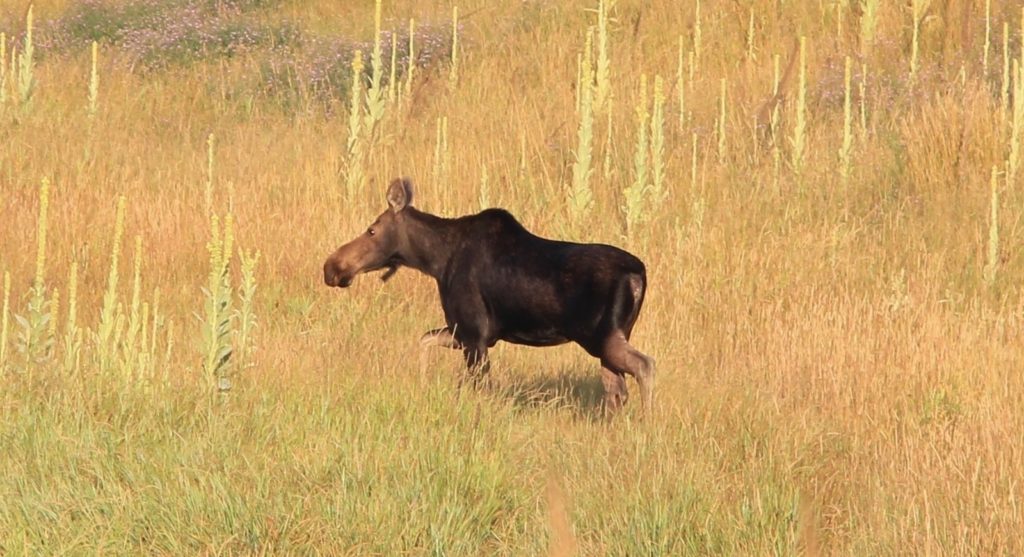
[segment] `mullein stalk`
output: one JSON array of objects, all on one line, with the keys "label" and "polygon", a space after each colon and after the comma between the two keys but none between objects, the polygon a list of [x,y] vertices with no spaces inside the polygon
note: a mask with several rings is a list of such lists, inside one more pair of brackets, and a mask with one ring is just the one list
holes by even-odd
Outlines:
[{"label": "mullein stalk", "polygon": [[7,59],[7,38],[6,33],[0,32],[0,111],[2,111],[7,102],[7,80],[8,82]]},{"label": "mullein stalk", "polygon": [[866,141],[867,131],[867,120],[866,99],[867,63],[862,63],[861,72],[861,77],[859,85],[860,103],[860,124],[862,141]]},{"label": "mullein stalk", "polygon": [[911,0],[912,32],[910,68],[910,81],[913,82],[916,78],[917,73],[919,66],[919,46],[920,22],[923,16],[929,0]]},{"label": "mullein stalk", "polygon": [[175,321],[172,319],[167,322],[165,330],[165,347],[163,361],[164,370],[163,378],[165,382],[168,378],[168,374],[167,371],[171,364],[174,352],[175,344]]},{"label": "mullein stalk", "polygon": [[118,271],[122,238],[124,230],[124,226],[126,199],[122,195],[118,201],[111,253],[111,262],[108,277],[106,290],[104,294],[97,333],[97,350],[102,370],[108,370],[113,349],[112,342],[118,319],[119,307],[117,300]]},{"label": "mullein stalk", "polygon": [[754,47],[754,35],[755,31],[754,20],[754,9],[752,5],[749,11],[748,27],[746,37],[747,56],[748,60],[755,60]]},{"label": "mullein stalk", "polygon": [[436,124],[436,132],[432,171],[432,176],[435,183],[439,183],[441,179],[442,135],[442,118],[438,116]]},{"label": "mullein stalk", "polygon": [[12,43],[9,56],[9,61],[8,80],[10,84],[12,100],[16,100],[17,96],[17,78],[18,74],[17,67],[17,60],[18,56],[16,44]]},{"label": "mullein stalk", "polygon": [[[45,300],[45,289],[46,246],[48,233],[48,218],[50,183],[48,179],[43,178],[40,189],[40,204],[37,229],[37,241],[36,272],[32,289],[33,293],[30,305],[30,318],[35,317],[39,326],[45,326],[44,320],[54,321],[48,311]],[[46,338],[40,338],[44,343]],[[38,309],[33,311],[32,306]]]},{"label": "mullein stalk", "polygon": [[362,85],[364,64],[362,51],[356,49],[352,61],[352,79],[350,101],[350,109],[347,144],[347,155],[346,192],[349,198],[353,197],[363,179],[362,172],[362,118],[361,114],[362,100]]},{"label": "mullein stalk", "polygon": [[236,313],[238,324],[237,340],[236,344],[238,353],[238,369],[245,369],[248,363],[251,352],[252,336],[258,324],[254,309],[254,303],[257,286],[256,274],[255,270],[261,256],[260,252],[250,253],[240,250],[239,254],[242,279],[238,299],[238,309]]},{"label": "mullein stalk", "polygon": [[[700,62],[702,49],[702,37],[701,14],[701,4],[700,0],[696,0],[695,4],[694,13],[693,48],[694,55],[693,62],[694,60],[693,67],[694,71],[698,71]],[[693,77],[691,73],[691,81]]]},{"label": "mullein stalk", "polygon": [[840,0],[835,3],[836,17],[836,31],[835,40],[836,44],[840,44],[843,37],[843,16],[844,12],[849,6],[849,0]]},{"label": "mullein stalk", "polygon": [[998,269],[999,261],[999,241],[998,218],[999,201],[998,184],[998,171],[994,165],[991,172],[990,187],[991,191],[990,204],[990,223],[987,254],[987,262],[984,269],[984,280],[988,286],[992,286],[995,281]]},{"label": "mullein stalk", "polygon": [[388,100],[389,104],[393,104],[396,99],[396,93],[400,90],[400,86],[396,84],[397,74],[397,40],[396,33],[390,32],[390,38],[391,54],[389,79],[388,86]]},{"label": "mullein stalk", "polygon": [[207,165],[206,180],[204,190],[205,211],[208,216],[213,210],[214,178],[214,151],[215,139],[213,133],[209,133],[207,139]]},{"label": "mullein stalk", "polygon": [[691,160],[690,177],[691,191],[696,191],[697,183],[698,155],[698,137],[696,132],[692,132],[691,151]]},{"label": "mullein stalk", "polygon": [[597,53],[595,77],[594,106],[594,112],[599,113],[607,108],[611,94],[610,59],[608,49],[608,22],[607,5],[605,0],[600,0],[598,8],[597,43]]},{"label": "mullein stalk", "polygon": [[149,342],[149,322],[150,304],[142,301],[140,313],[139,347],[135,355],[134,366],[130,363],[126,367],[130,370],[135,367],[133,380],[136,382],[148,382],[150,362],[151,361],[150,354],[148,350]]},{"label": "mullein stalk", "polygon": [[94,118],[97,112],[98,106],[99,85],[98,64],[98,43],[93,41],[91,47],[91,68],[88,99],[88,114],[90,118]]},{"label": "mullein stalk", "polygon": [[11,277],[9,271],[5,271],[3,277],[3,294],[2,315],[0,315],[0,376],[6,370],[10,307]]},{"label": "mullein stalk", "polygon": [[[770,135],[772,139],[771,146],[771,151],[773,163],[773,190],[778,193],[780,189],[781,177],[782,157],[780,143],[778,139],[780,117],[781,103],[774,103],[769,118]],[[781,81],[781,75],[780,70],[781,58],[779,54],[775,54],[773,58],[773,98],[778,98]]]},{"label": "mullein stalk", "polygon": [[148,347],[149,353],[155,357],[156,342],[156,338],[160,325],[163,321],[160,312],[160,304],[161,300],[159,288],[155,288],[153,294],[153,300],[151,304],[151,323],[150,346]]},{"label": "mullein stalk", "polygon": [[706,200],[702,186],[698,191],[697,182],[698,158],[698,137],[695,131],[692,136],[691,163],[691,195],[693,200],[691,205],[692,217],[692,237],[698,240],[703,237],[703,222],[706,206]]},{"label": "mullein stalk", "polygon": [[528,176],[529,169],[528,168],[527,140],[525,132],[520,132],[520,154],[518,166],[518,173],[517,178],[520,180],[525,180]]},{"label": "mullein stalk", "polygon": [[665,174],[665,146],[664,123],[664,111],[665,99],[663,79],[656,75],[654,85],[654,94],[651,118],[650,144],[652,177],[652,200],[657,204],[665,200],[667,193],[664,182]]},{"label": "mullein stalk", "polygon": [[678,120],[678,125],[680,130],[684,130],[685,122],[686,100],[684,73],[685,69],[684,62],[684,47],[683,36],[680,34],[679,39],[676,86],[679,109]]},{"label": "mullein stalk", "polygon": [[138,348],[137,340],[142,324],[146,320],[140,316],[141,302],[141,284],[142,238],[139,234],[135,236],[135,244],[131,294],[126,333],[122,347],[123,366],[122,370],[125,374],[124,380],[128,383]]},{"label": "mullein stalk", "polygon": [[46,295],[45,279],[46,249],[48,226],[49,191],[50,187],[49,180],[44,178],[40,187],[40,203],[37,226],[37,240],[36,271],[32,286],[26,318],[15,316],[22,330],[18,339],[18,348],[24,357],[27,370],[29,365],[41,362],[47,357],[53,340],[47,333],[51,330],[50,323],[54,317],[51,312],[52,306]]},{"label": "mullein stalk", "polygon": [[613,100],[609,97],[606,113],[606,129],[603,164],[602,171],[603,177],[606,181],[611,178],[613,170],[613,117],[612,119],[613,109],[612,105]]},{"label": "mullein stalk", "polygon": [[983,52],[983,70],[982,74],[983,78],[987,78],[988,72],[991,41],[991,0],[986,0],[985,5],[985,30]]},{"label": "mullein stalk", "polygon": [[374,28],[374,44],[371,56],[371,82],[366,94],[367,113],[366,118],[366,130],[367,136],[372,135],[376,125],[383,117],[384,109],[384,98],[382,88],[382,79],[384,70],[382,58],[381,35],[382,0],[376,0],[375,5]]},{"label": "mullein stalk", "polygon": [[689,91],[692,93],[694,90],[694,83],[696,72],[696,57],[694,51],[690,50],[688,53],[688,79]]},{"label": "mullein stalk", "polygon": [[454,6],[452,13],[452,37],[451,60],[449,79],[450,84],[453,88],[457,84],[459,75],[458,39],[458,6]]},{"label": "mullein stalk", "polygon": [[478,192],[478,202],[480,210],[484,210],[492,206],[490,196],[490,189],[488,172],[486,166],[482,169],[480,185]]},{"label": "mullein stalk", "polygon": [[848,185],[849,181],[851,166],[852,144],[852,114],[851,91],[851,73],[852,63],[851,59],[848,55],[845,59],[844,82],[844,118],[843,137],[842,144],[839,150],[840,174],[842,183],[844,187]]},{"label": "mullein stalk", "polygon": [[62,367],[65,373],[72,375],[77,373],[81,348],[81,332],[77,324],[77,296],[78,274],[78,262],[73,260],[70,270],[68,284],[68,303],[67,316],[64,337],[64,354]]},{"label": "mullein stalk", "polygon": [[725,78],[720,78],[720,92],[719,115],[717,123],[718,155],[719,161],[724,161],[726,156],[727,143],[726,142],[726,121],[727,93],[727,82]]},{"label": "mullein stalk", "polygon": [[405,94],[406,102],[411,101],[412,86],[413,78],[416,66],[416,59],[414,38],[415,36],[415,23],[414,19],[410,19],[409,22],[408,65],[405,84]]},{"label": "mullein stalk", "polygon": [[1004,21],[1003,28],[1003,69],[1001,86],[1000,91],[1000,96],[1002,113],[1005,117],[1007,113],[1009,106],[1010,72],[1009,35],[1009,30],[1008,23]]},{"label": "mullein stalk", "polygon": [[589,28],[587,33],[583,55],[581,75],[578,87],[580,92],[579,115],[580,119],[577,136],[577,146],[573,168],[573,181],[569,196],[570,212],[575,222],[579,222],[588,213],[593,201],[593,194],[589,184],[589,180],[592,170],[593,116],[593,97],[594,91],[591,55],[593,36],[593,28]]},{"label": "mullein stalk", "polygon": [[795,173],[799,176],[803,171],[806,143],[806,47],[805,37],[800,37],[799,72],[795,126],[792,141],[792,165]]},{"label": "mullein stalk", "polygon": [[232,354],[233,313],[231,309],[232,299],[229,272],[229,264],[233,246],[233,218],[230,213],[225,217],[222,230],[219,219],[215,214],[211,216],[211,238],[207,245],[210,269],[207,286],[204,290],[205,298],[205,319],[203,323],[203,371],[212,392],[229,390],[228,370],[229,360]]},{"label": "mullein stalk", "polygon": [[347,152],[350,156],[356,152],[356,147],[360,140],[362,124],[362,117],[361,113],[362,103],[362,77],[364,66],[363,54],[361,50],[356,50],[353,56],[352,63],[352,81],[350,95],[350,101],[349,130],[347,141]]},{"label": "mullein stalk", "polygon": [[874,41],[877,22],[877,18],[880,0],[861,0],[860,38],[861,54],[862,58],[866,59],[870,53]]},{"label": "mullein stalk", "polygon": [[153,366],[157,360],[157,340],[160,327],[163,322],[162,316],[160,312],[160,292],[158,288],[154,290],[150,316],[151,321],[149,337],[149,344],[147,348],[149,369],[147,371],[150,378],[154,375],[153,370]]},{"label": "mullein stalk", "polygon": [[624,197],[624,203],[623,210],[625,218],[625,226],[626,236],[629,237],[633,234],[635,226],[643,221],[645,197],[649,189],[648,180],[648,168],[649,146],[648,129],[649,119],[646,75],[641,75],[639,100],[635,110],[637,125],[637,134],[634,155],[633,182],[623,191]]},{"label": "mullein stalk", "polygon": [[448,156],[448,118],[446,116],[437,118],[436,135],[433,163],[433,176],[436,184],[442,184],[448,180],[449,169]]},{"label": "mullein stalk", "polygon": [[18,57],[18,89],[19,103],[22,109],[27,109],[31,100],[35,85],[34,70],[33,18],[33,6],[30,4],[26,17],[26,33],[22,49]]},{"label": "mullein stalk", "polygon": [[1010,146],[1007,164],[1007,188],[1013,188],[1016,183],[1016,177],[1020,163],[1020,152],[1021,134],[1024,129],[1024,76],[1022,70],[1024,63],[1017,61],[1013,68],[1013,107],[1011,121]]},{"label": "mullein stalk", "polygon": [[33,283],[33,289],[41,292],[44,288],[45,265],[46,257],[46,244],[48,228],[48,220],[49,196],[50,184],[48,179],[44,178],[41,183],[40,190],[40,203],[37,227],[37,239],[36,272]]},{"label": "mullein stalk", "polygon": [[57,289],[53,289],[49,302],[48,310],[50,315],[48,322],[48,326],[45,338],[47,340],[47,344],[45,356],[48,360],[54,356],[56,342],[58,331],[58,319],[60,307],[60,291]]},{"label": "mullein stalk", "polygon": [[[584,58],[588,56],[588,54],[584,52],[580,53],[577,53],[577,70],[575,104],[575,110],[578,115],[581,111],[581,107],[583,92],[583,87],[580,85],[584,83],[583,70]],[[588,36],[589,38],[591,29],[588,27]]]}]

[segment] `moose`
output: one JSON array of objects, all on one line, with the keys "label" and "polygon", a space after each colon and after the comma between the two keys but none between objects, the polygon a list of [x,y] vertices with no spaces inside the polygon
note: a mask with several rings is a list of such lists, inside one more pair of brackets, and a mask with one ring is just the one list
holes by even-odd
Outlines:
[{"label": "moose", "polygon": [[413,208],[413,185],[407,177],[392,180],[386,192],[388,207],[361,235],[337,249],[324,263],[324,281],[329,287],[349,287],[358,274],[384,269],[381,279],[386,281],[401,267],[410,267],[431,276],[437,283],[446,326],[426,332],[420,340],[425,346],[438,345],[463,351],[470,378],[480,378],[489,370],[488,350],[500,340],[517,344],[542,347],[574,342],[601,361],[606,410],[617,412],[627,401],[626,373],[636,378],[644,409],[651,409],[655,374],[654,360],[631,346],[629,339],[645,298],[646,270],[642,261],[624,250],[609,245],[573,243],[542,238],[527,231],[507,210],[488,209],[476,214],[446,219]]}]

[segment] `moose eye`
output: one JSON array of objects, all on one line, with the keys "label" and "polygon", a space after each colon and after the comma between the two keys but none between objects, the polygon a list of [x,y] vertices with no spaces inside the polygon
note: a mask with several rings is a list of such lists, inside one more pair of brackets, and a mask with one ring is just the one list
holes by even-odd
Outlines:
[{"label": "moose eye", "polygon": [[367,231],[367,234],[371,236],[374,236],[376,232],[373,228],[369,228]]}]

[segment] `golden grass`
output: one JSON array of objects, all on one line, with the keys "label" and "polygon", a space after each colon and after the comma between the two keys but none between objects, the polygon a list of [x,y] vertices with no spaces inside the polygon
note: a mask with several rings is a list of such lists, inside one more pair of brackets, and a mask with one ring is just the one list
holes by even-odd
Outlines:
[{"label": "golden grass", "polygon": [[[858,59],[864,34],[852,7],[839,35],[831,2],[777,14],[774,3],[755,0],[752,33],[747,6],[701,4],[700,47],[693,44],[694,5],[620,0],[608,15],[612,118],[594,118],[593,160],[611,159],[610,170],[589,175],[594,201],[586,227],[566,223],[576,136],[576,60],[597,2],[462,2],[458,84],[450,88],[446,68],[418,71],[404,110],[388,107],[362,163],[370,187],[346,197],[347,111],[285,113],[268,101],[248,106],[226,85],[247,68],[244,59],[142,75],[127,73],[101,45],[98,112],[88,118],[90,52],[40,62],[32,110],[16,122],[0,109],[0,273],[11,271],[11,313],[24,315],[34,275],[40,180],[50,178],[46,285],[67,302],[69,269],[77,262],[77,325],[96,330],[108,274],[118,196],[126,196],[125,237],[142,236],[141,299],[160,289],[160,312],[175,324],[162,332],[153,382],[132,389],[99,372],[88,332],[80,372],[66,375],[46,364],[30,375],[5,366],[0,378],[0,553],[130,553],[569,554],[574,546],[583,555],[828,553],[1020,554],[1024,471],[1024,301],[1020,191],[1008,187],[999,194],[999,269],[992,284],[985,283],[991,204],[990,171],[1007,162],[1010,126],[1000,100],[1001,47],[993,49],[989,76],[980,67],[983,28],[944,28],[961,19],[921,19],[916,79],[909,83],[911,20],[890,3],[879,3],[867,59]],[[320,266],[330,251],[362,230],[384,208],[383,187],[398,174],[414,177],[420,208],[462,214],[478,208],[483,175],[491,202],[509,209],[538,234],[625,245],[648,262],[650,290],[634,341],[659,361],[657,409],[642,422],[633,406],[610,423],[600,419],[598,364],[575,347],[532,349],[498,345],[490,390],[456,392],[461,356],[433,350],[421,369],[416,338],[443,320],[430,280],[405,269],[387,284],[363,276],[346,292],[323,287]],[[251,351],[230,392],[211,402],[197,319],[209,270],[206,200],[209,134],[217,137],[211,205],[234,213],[236,245],[259,252]],[[665,198],[636,233],[624,238],[621,191],[631,180],[639,76],[673,74],[688,83],[685,120],[666,102],[665,127]],[[806,105],[799,178],[790,166],[798,86],[785,83],[776,138],[757,133],[754,115],[772,92],[775,54],[787,65],[798,30],[806,36]],[[287,1],[267,14],[366,39],[374,34],[373,4]],[[852,142],[848,182],[842,181],[836,156],[844,142],[844,59],[855,57],[851,91],[863,91],[867,130]],[[450,3],[384,2],[384,28],[448,20]],[[447,118],[447,182],[432,181],[439,120]],[[992,29],[1019,29],[1017,11],[993,2]],[[696,53],[694,77],[681,78],[679,36]],[[37,2],[37,20],[59,13],[68,2]],[[946,54],[962,46],[966,80]],[[129,278],[134,253],[126,248],[119,272]],[[14,319],[5,356],[16,359]],[[122,280],[118,299],[129,309],[129,291]],[[727,141],[718,157],[718,127]],[[782,150],[777,169],[771,140]]]}]

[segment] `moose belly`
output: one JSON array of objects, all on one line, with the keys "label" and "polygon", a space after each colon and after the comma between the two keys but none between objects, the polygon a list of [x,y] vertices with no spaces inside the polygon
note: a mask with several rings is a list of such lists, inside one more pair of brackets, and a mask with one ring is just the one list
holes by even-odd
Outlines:
[{"label": "moose belly", "polygon": [[502,334],[500,339],[511,343],[538,347],[559,345],[570,341],[564,335],[553,329],[545,330],[517,331],[507,331]]}]

